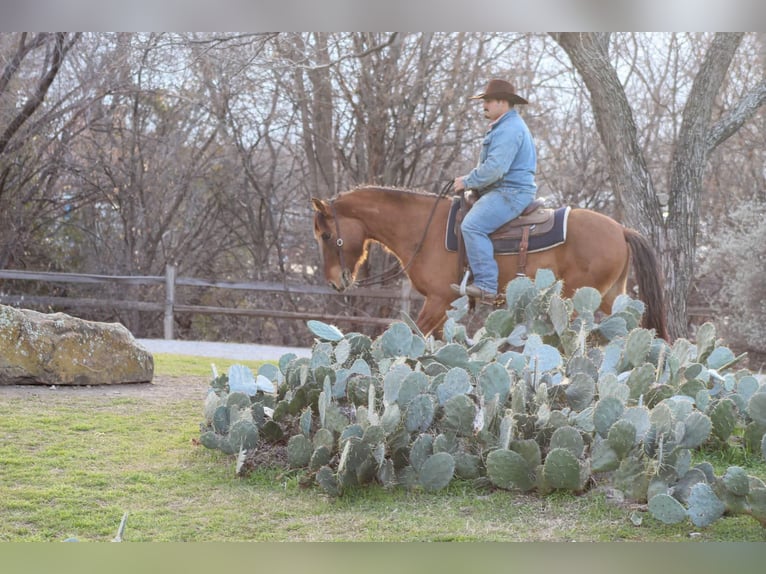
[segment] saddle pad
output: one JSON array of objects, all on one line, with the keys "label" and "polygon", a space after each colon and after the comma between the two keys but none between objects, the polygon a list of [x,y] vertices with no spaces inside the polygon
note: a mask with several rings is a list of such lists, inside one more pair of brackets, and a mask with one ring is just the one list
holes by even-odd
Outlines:
[{"label": "saddle pad", "polygon": [[[550,231],[542,234],[530,234],[528,252],[542,251],[560,245],[566,241],[567,224],[570,208],[569,206],[556,209],[554,213],[554,222]],[[455,232],[455,223],[457,215],[457,201],[449,213],[445,241],[445,246],[448,251],[456,252],[458,247],[457,236]],[[492,236],[495,254],[515,254],[519,252],[520,238],[496,238]]]}]

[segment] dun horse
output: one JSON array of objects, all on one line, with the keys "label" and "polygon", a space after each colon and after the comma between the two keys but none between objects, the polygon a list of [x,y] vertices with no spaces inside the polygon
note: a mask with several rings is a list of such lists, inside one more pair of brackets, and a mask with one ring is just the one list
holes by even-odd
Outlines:
[{"label": "dun horse", "polygon": [[[357,271],[366,258],[371,241],[380,243],[397,257],[415,289],[426,298],[416,322],[425,335],[439,330],[446,319],[446,311],[456,297],[449,285],[458,281],[457,254],[446,249],[445,236],[451,200],[424,192],[367,186],[344,192],[329,201],[313,198],[314,234],[321,251],[326,279],[337,290],[342,291],[354,286]],[[644,325],[663,338],[668,339],[658,264],[648,241],[636,231],[626,228],[607,216],[585,209],[572,209],[568,218],[566,242],[550,249],[527,254],[526,273],[533,278],[538,268],[550,269],[558,279],[563,280],[563,295],[570,298],[578,288],[585,286],[596,288],[602,295],[601,310],[609,314],[615,297],[625,292],[630,265],[632,260],[640,296],[646,306]],[[499,267],[499,285],[504,286],[516,276],[518,255],[496,255]]]}]

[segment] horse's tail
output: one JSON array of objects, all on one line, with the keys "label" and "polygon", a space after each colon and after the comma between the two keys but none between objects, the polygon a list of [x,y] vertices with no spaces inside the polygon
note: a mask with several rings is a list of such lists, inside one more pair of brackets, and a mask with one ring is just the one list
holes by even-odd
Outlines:
[{"label": "horse's tail", "polygon": [[638,285],[640,299],[646,304],[644,319],[645,326],[650,329],[654,329],[657,335],[665,340],[670,341],[667,329],[666,315],[661,278],[661,270],[653,249],[648,240],[635,230],[624,228],[624,236],[632,254],[635,275]]}]

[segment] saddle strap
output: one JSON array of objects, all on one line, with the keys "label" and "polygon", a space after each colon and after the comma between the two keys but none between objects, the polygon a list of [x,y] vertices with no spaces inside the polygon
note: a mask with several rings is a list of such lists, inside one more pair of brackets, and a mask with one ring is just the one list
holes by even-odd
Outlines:
[{"label": "saddle strap", "polygon": [[460,206],[456,214],[455,232],[457,237],[458,252],[457,263],[457,274],[458,282],[462,276],[467,266],[467,255],[462,235],[461,224],[470,207],[467,202],[464,194],[460,194]]},{"label": "saddle strap", "polygon": [[517,276],[526,276],[526,262],[529,243],[530,226],[524,226],[522,229],[522,234],[519,246],[518,259]]},{"label": "saddle strap", "polygon": [[[457,274],[458,280],[463,277],[464,273],[468,266],[467,255],[464,242],[462,237],[461,224],[464,218],[476,200],[475,198],[466,197],[466,194],[461,194],[459,201],[460,206],[456,214],[454,230],[457,237],[457,268]],[[521,226],[515,228],[521,232],[518,254],[518,259],[517,276],[526,276],[526,263],[529,244],[530,231],[538,226],[539,221],[535,220],[530,220]],[[543,200],[536,199],[524,210],[523,214],[533,214],[540,209],[543,204]],[[553,219],[551,216],[550,221],[552,226]]]}]

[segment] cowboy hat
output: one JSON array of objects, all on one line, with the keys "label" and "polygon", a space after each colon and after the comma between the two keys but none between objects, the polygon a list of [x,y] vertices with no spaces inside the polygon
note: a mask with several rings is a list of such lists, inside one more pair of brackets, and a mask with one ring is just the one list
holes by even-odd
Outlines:
[{"label": "cowboy hat", "polygon": [[513,104],[528,104],[528,101],[515,93],[515,90],[512,84],[504,80],[498,79],[491,79],[482,93],[473,96],[469,99],[504,99]]}]

